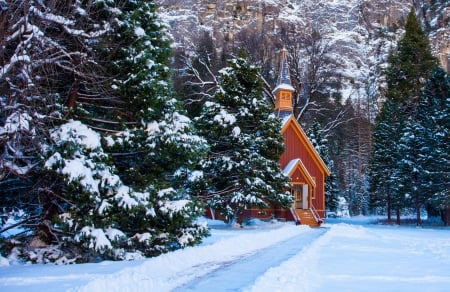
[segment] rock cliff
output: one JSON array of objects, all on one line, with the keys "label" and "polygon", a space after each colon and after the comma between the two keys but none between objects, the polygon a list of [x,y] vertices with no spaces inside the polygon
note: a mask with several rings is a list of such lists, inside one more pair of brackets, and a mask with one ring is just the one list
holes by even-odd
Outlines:
[{"label": "rock cliff", "polygon": [[187,52],[194,51],[200,36],[206,32],[211,36],[218,53],[231,46],[239,46],[240,39],[236,39],[236,35],[246,30],[259,34],[273,43],[275,47],[282,44],[281,35],[286,34],[296,35],[309,34],[313,29],[320,32],[322,36],[327,42],[329,57],[336,60],[336,72],[343,81],[342,94],[344,98],[365,95],[376,95],[383,87],[383,82],[379,79],[381,71],[385,66],[390,51],[403,34],[403,25],[412,5],[415,5],[417,13],[430,37],[432,48],[446,70],[450,70],[450,0],[434,1],[417,1],[413,4],[408,0],[245,0],[224,1],[218,0],[158,0],[160,14],[168,24],[175,41],[174,46]]}]

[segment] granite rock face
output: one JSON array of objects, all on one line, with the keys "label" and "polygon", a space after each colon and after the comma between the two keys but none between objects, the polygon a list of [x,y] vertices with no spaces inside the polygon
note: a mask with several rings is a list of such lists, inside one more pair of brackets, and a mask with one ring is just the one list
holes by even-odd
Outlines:
[{"label": "granite rock face", "polygon": [[329,55],[336,60],[337,71],[343,83],[342,94],[344,98],[376,93],[370,92],[383,90],[382,80],[379,79],[381,71],[385,66],[390,51],[402,36],[404,23],[412,5],[416,8],[417,14],[425,29],[429,34],[433,50],[440,60],[444,69],[449,70],[450,62],[450,0],[421,0],[412,4],[410,0],[250,0],[243,1],[235,0],[158,0],[160,15],[168,24],[174,39],[174,47],[189,52],[194,50],[201,36],[207,33],[211,36],[218,54],[230,46],[239,46],[237,35],[246,30],[259,34],[273,43],[275,47],[280,45],[280,34],[302,35],[311,33],[313,29],[320,32],[327,43]]}]

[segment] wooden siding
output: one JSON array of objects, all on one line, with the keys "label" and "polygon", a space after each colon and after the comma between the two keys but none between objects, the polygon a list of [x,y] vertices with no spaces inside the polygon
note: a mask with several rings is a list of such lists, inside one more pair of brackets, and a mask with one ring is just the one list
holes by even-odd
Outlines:
[{"label": "wooden siding", "polygon": [[301,173],[300,169],[297,168],[291,175],[291,183],[297,183],[306,184],[307,182],[307,178]]},{"label": "wooden siding", "polygon": [[[317,160],[316,153],[312,152],[305,143],[304,138],[299,136],[298,129],[294,129],[297,125],[291,122],[284,130],[283,134],[285,142],[285,150],[280,159],[280,165],[283,169],[292,159],[300,158],[305,167],[316,182],[315,195],[311,202],[322,217],[325,209],[324,194],[324,178],[326,174]],[[296,181],[295,173],[291,178]]]}]

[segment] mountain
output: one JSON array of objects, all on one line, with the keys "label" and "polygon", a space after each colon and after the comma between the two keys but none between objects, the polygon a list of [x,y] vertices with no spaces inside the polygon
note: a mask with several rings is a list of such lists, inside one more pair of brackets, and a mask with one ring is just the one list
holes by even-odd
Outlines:
[{"label": "mountain", "polygon": [[[245,31],[261,35],[265,41],[273,46],[273,53],[283,45],[283,35],[300,36],[310,34],[313,30],[318,31],[326,42],[328,57],[336,61],[336,71],[343,83],[342,93],[344,100],[348,97],[363,97],[376,98],[383,89],[383,82],[379,78],[381,70],[386,66],[386,61],[390,51],[396,44],[403,34],[403,26],[407,15],[411,8],[411,1],[407,0],[262,0],[233,1],[178,0],[159,0],[160,13],[169,26],[175,42],[173,47],[189,52],[194,51],[200,39],[205,32],[211,36],[218,55],[232,47],[239,47],[244,41],[242,35]],[[429,34],[433,50],[440,59],[444,68],[450,69],[450,0],[413,1],[418,15]]]}]

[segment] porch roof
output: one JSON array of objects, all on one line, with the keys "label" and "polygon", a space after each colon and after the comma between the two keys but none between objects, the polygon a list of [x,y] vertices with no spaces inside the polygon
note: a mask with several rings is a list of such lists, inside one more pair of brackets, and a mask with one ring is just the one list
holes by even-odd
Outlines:
[{"label": "porch roof", "polygon": [[290,177],[291,177],[294,172],[298,168],[307,181],[308,184],[315,188],[316,186],[316,182],[307,170],[300,158],[297,158],[290,161],[283,170],[284,174]]}]

